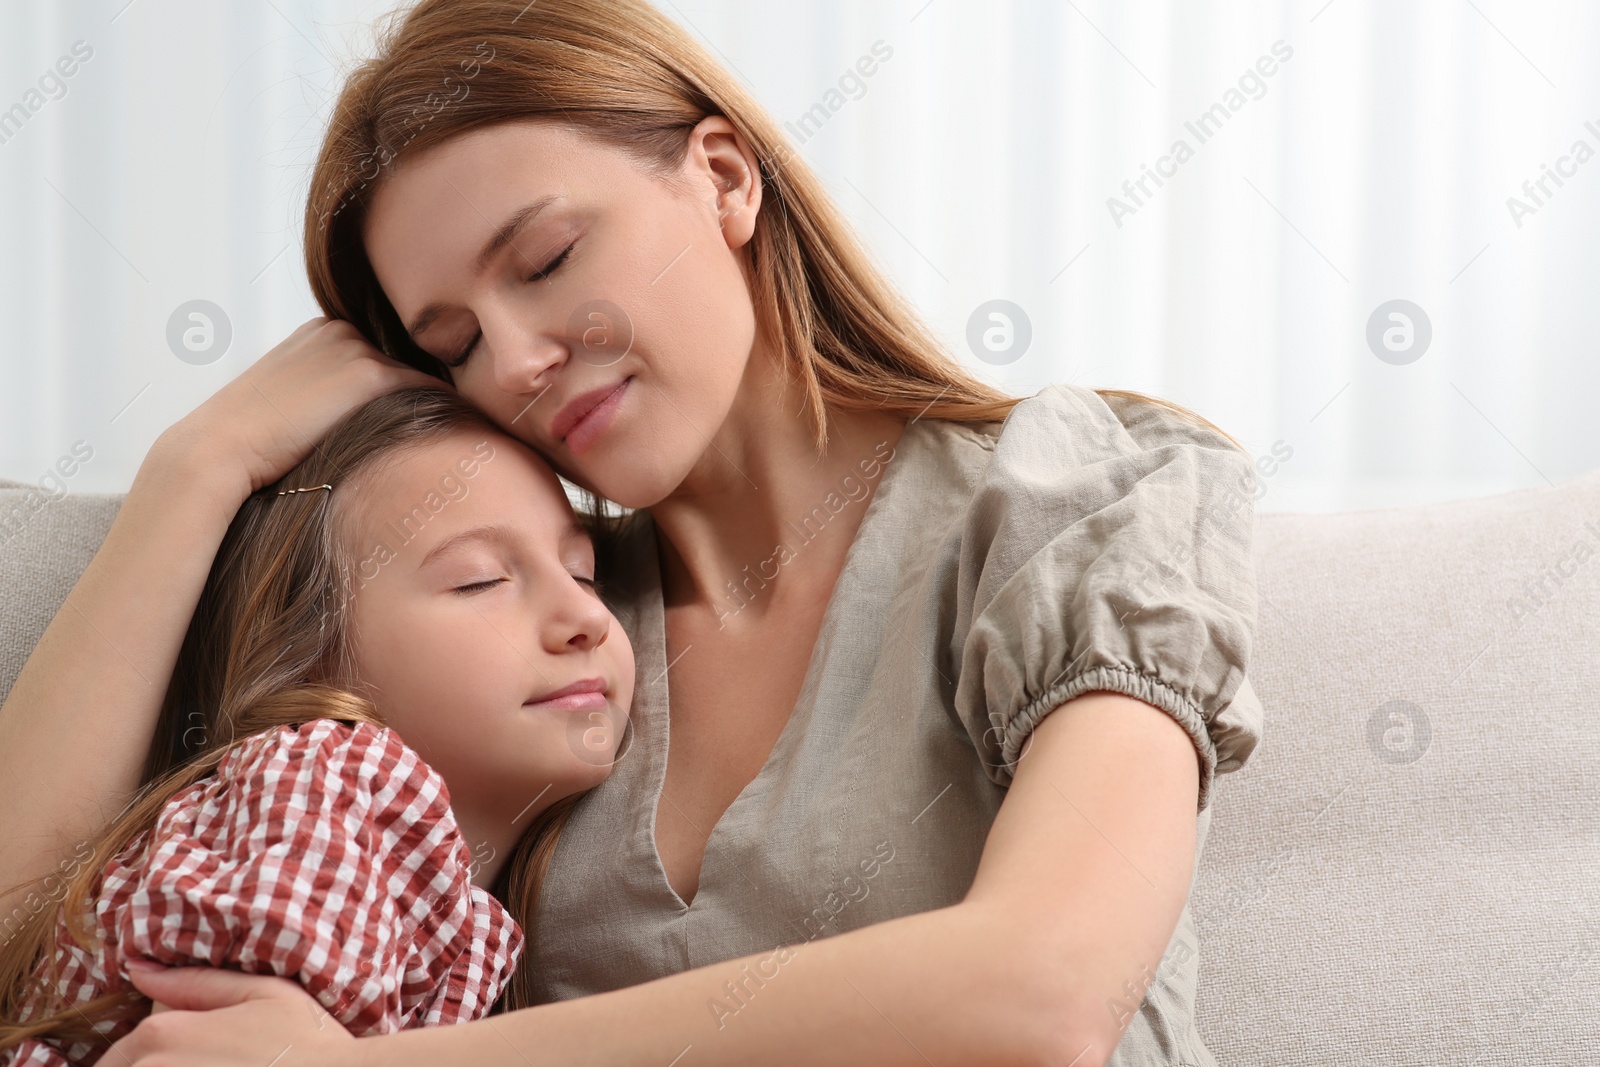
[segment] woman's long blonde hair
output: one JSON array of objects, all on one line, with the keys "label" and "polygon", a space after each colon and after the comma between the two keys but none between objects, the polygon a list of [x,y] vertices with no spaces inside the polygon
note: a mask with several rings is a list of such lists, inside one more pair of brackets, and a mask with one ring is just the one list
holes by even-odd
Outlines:
[{"label": "woman's long blonde hair", "polygon": [[[278,495],[275,490],[332,484],[335,493],[352,491],[352,480],[382,457],[462,431],[499,432],[479,410],[447,388],[421,387],[386,394],[356,410],[331,431],[308,458],[271,487],[247,498],[226,532],[180,651],[135,799],[79,856],[54,900],[50,892],[30,894],[26,917],[0,946],[0,1051],[32,1036],[68,1043],[103,1040],[94,1022],[141,1017],[149,1007],[135,990],[112,994],[75,1006],[61,998],[58,972],[48,964],[42,982],[34,976],[41,958],[52,962],[59,915],[66,914],[72,935],[84,949],[91,949],[90,908],[105,864],[152,826],[168,801],[215,770],[226,755],[248,739],[278,726],[322,719],[383,724],[377,710],[358,693],[352,662],[348,611],[352,568],[335,529],[330,491]],[[521,838],[491,890],[529,933],[542,874],[575,796],[550,805]],[[533,1004],[527,969],[519,967],[496,1009],[509,1010]]]},{"label": "woman's long blonde hair", "polygon": [[[312,292],[327,315],[352,321],[382,352],[448,380],[448,370],[411,339],[376,279],[362,243],[362,222],[373,192],[396,162],[471,130],[514,121],[549,120],[623,150],[648,170],[666,178],[680,170],[691,129],[708,116],[724,115],[760,158],[764,200],[749,248],[758,331],[773,340],[783,364],[800,384],[819,452],[826,448],[828,411],[866,411],[970,422],[1002,421],[1019,400],[981,382],[950,356],[869,258],[811,170],[793,151],[775,121],[687,34],[644,0],[425,0],[394,13],[380,34],[379,54],[354,71],[338,99],[311,178],[305,221],[305,256]],[[1157,404],[1244,447],[1198,414],[1169,402],[1126,390],[1099,389],[1111,404]]]}]

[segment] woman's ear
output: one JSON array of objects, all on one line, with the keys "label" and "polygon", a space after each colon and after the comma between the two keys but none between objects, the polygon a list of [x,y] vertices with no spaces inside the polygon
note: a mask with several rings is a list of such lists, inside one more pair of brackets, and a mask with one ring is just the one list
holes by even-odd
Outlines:
[{"label": "woman's ear", "polygon": [[708,201],[715,211],[718,223],[730,248],[743,247],[753,235],[762,195],[761,169],[755,152],[746,140],[724,116],[717,115],[704,118],[692,131],[685,165],[696,188],[709,189]]}]

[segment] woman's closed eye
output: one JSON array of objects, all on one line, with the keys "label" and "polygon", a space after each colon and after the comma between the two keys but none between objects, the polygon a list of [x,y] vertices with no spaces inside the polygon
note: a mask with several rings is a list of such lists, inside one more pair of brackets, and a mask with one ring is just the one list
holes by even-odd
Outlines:
[{"label": "woman's closed eye", "polygon": [[[574,249],[576,242],[566,247],[551,263],[525,279],[525,284],[546,279],[556,271],[568,258]],[[482,338],[481,331],[475,333],[467,345],[451,358],[443,361],[448,368],[457,369],[465,364],[477,347]]]}]

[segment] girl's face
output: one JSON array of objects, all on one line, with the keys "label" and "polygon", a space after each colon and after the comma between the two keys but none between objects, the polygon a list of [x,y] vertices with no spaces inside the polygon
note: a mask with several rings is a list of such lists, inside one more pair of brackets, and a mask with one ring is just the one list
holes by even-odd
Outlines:
[{"label": "girl's face", "polygon": [[[742,247],[752,235],[761,195],[757,159],[725,118],[704,119],[690,136],[688,157],[671,183],[645,170],[628,155],[569,129],[543,121],[515,122],[467,133],[401,162],[376,191],[365,221],[364,242],[378,281],[418,345],[450,366],[457,389],[511,434],[534,447],[571,481],[631,508],[657,504],[699,465],[727,465],[720,438],[731,410],[766,410],[745,374],[757,336]],[[576,421],[606,394],[612,398],[585,421]]]},{"label": "girl's face", "polygon": [[[463,430],[384,458],[355,477],[336,514],[337,529],[351,565],[353,653],[357,678],[384,718],[448,782],[454,814],[471,841],[512,843],[528,825],[528,818],[556,800],[595,785],[607,776],[632,700],[634,660],[626,635],[593,587],[595,553],[553,471],[523,445],[491,431]],[[579,692],[554,700],[549,694],[576,688]]]}]

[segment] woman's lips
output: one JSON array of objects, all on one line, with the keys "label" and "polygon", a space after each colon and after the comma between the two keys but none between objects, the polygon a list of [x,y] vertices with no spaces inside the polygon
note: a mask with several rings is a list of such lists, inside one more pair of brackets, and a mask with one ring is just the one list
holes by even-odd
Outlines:
[{"label": "woman's lips", "polygon": [[566,435],[565,442],[573,454],[582,454],[612,423],[632,381],[631,377],[622,381],[615,390],[584,416]]}]

